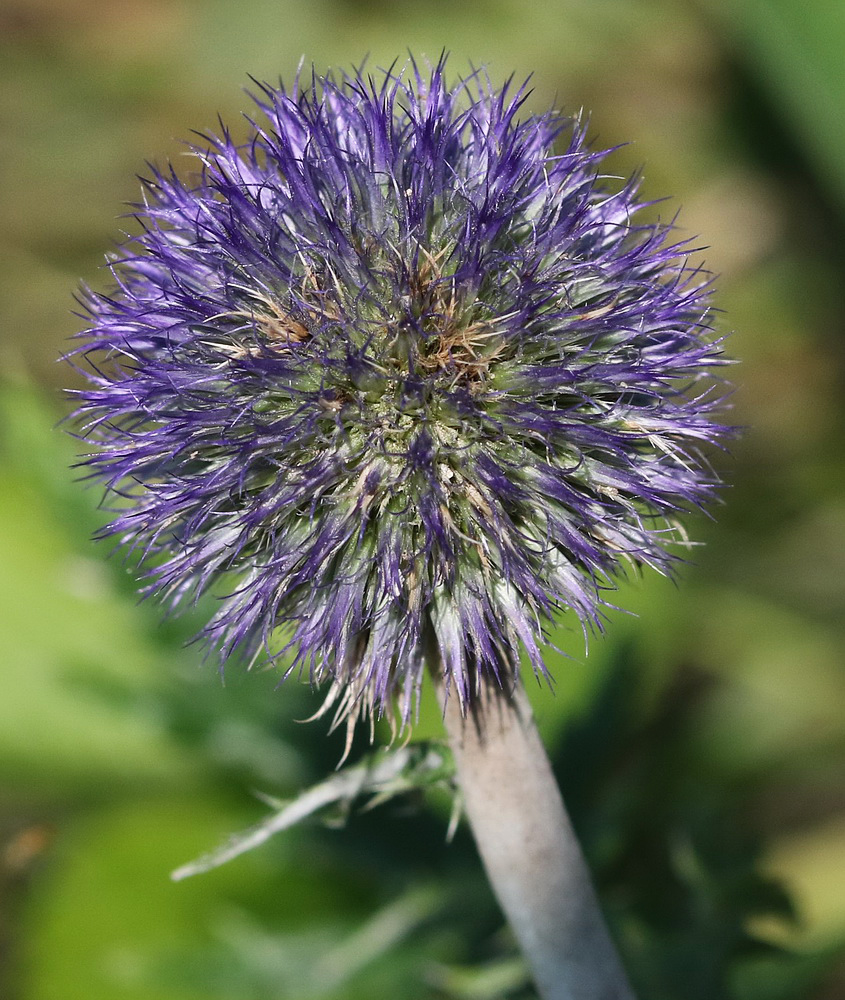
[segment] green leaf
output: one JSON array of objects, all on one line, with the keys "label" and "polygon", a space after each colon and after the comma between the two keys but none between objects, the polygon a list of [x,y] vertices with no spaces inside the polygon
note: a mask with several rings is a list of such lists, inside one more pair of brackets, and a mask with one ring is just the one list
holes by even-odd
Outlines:
[{"label": "green leaf", "polygon": [[771,101],[785,112],[795,134],[817,166],[819,173],[829,190],[845,209],[845,119],[841,113],[845,101],[845,60],[842,53],[845,36],[845,5],[839,0],[815,0],[809,5],[792,0],[744,0],[738,3],[727,0],[710,0],[710,6],[732,35],[739,57],[753,68],[760,83],[769,93]]},{"label": "green leaf", "polygon": [[272,837],[318,814],[340,807],[344,818],[358,799],[365,795],[371,795],[369,808],[411,791],[451,782],[452,772],[451,756],[445,747],[430,743],[416,743],[392,750],[383,750],[367,756],[360,762],[342,769],[327,779],[311,787],[258,824],[243,832],[232,835],[221,847],[192,862],[181,866],[172,873],[172,878],[177,881],[206,872],[264,844]]},{"label": "green leaf", "polygon": [[64,795],[82,787],[97,788],[132,777],[141,781],[182,780],[194,769],[151,712],[145,712],[131,696],[157,675],[161,656],[153,620],[128,588],[120,589],[89,536],[98,519],[89,498],[72,481],[70,442],[55,430],[55,417],[33,392],[17,385],[0,390],[0,425],[4,430],[0,451],[0,593],[3,696],[0,700],[0,777],[8,787],[26,793],[52,790]]}]

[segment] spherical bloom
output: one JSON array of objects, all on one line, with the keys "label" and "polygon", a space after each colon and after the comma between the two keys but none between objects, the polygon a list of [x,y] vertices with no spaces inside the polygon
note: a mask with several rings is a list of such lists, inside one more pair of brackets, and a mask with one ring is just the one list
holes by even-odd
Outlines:
[{"label": "spherical bloom", "polygon": [[121,499],[107,532],[142,553],[148,590],[174,605],[213,589],[220,606],[203,634],[222,655],[284,652],[316,682],[331,680],[330,700],[341,713],[385,710],[396,698],[407,721],[427,663],[439,657],[447,686],[465,705],[480,684],[512,682],[521,650],[541,673],[543,628],[562,608],[598,625],[605,592],[623,563],[670,569],[677,511],[706,501],[717,484],[698,450],[725,430],[713,421],[712,369],[722,359],[709,325],[709,278],[687,264],[685,244],[672,240],[671,226],[633,223],[641,203],[635,181],[608,187],[578,119],[525,113],[526,90],[494,89],[481,72],[449,86],[442,61],[433,68],[321,77],[289,91],[262,86],[249,139],[238,144],[226,130],[195,149],[203,170],[190,180],[155,170],[138,213],[144,229],[110,265],[117,283],[113,295],[83,294],[91,322],[79,350],[92,363],[77,413],[94,448],[84,462]]}]

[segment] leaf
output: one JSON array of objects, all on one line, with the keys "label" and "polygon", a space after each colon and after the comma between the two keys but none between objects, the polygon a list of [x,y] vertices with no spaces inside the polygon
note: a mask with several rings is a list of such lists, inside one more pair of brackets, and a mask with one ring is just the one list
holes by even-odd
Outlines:
[{"label": "leaf", "polygon": [[175,870],[171,876],[174,882],[206,872],[266,843],[274,835],[290,828],[314,815],[339,806],[348,812],[361,796],[372,794],[370,806],[382,803],[407,792],[451,781],[452,765],[448,750],[441,743],[413,743],[394,750],[377,751],[360,762],[342,769],[327,779],[311,787],[258,824],[245,831],[235,834],[219,848]]},{"label": "leaf", "polygon": [[724,0],[710,0],[709,6],[734,36],[739,54],[755,71],[762,86],[769,92],[772,103],[785,113],[796,136],[816,163],[819,173],[829,189],[845,208],[845,127],[841,110],[845,100],[845,60],[841,57],[845,32],[845,7],[840,0],[817,0],[809,7],[791,0],[745,0],[741,4]]}]

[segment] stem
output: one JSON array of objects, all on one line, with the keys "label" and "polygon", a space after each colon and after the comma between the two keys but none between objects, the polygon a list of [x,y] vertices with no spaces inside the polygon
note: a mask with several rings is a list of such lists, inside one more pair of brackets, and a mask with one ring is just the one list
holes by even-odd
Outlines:
[{"label": "stem", "polygon": [[444,722],[455,757],[459,784],[464,796],[465,808],[488,878],[528,962],[542,1000],[634,1000],[634,996],[604,922],[580,847],[568,816],[524,691],[519,683],[510,695],[490,686],[464,717],[456,693],[445,699]]}]

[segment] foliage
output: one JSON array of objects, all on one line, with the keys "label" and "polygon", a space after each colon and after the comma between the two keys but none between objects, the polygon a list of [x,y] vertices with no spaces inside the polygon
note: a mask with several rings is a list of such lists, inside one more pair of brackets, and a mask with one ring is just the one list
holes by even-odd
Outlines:
[{"label": "foliage", "polygon": [[[842,792],[845,619],[845,369],[841,190],[845,190],[841,3],[772,2],[567,2],[387,5],[373,0],[251,0],[247,8],[218,0],[104,6],[63,0],[10,0],[0,16],[4,131],[0,289],[4,383],[0,397],[0,645],[4,683],[0,712],[0,991],[13,1000],[228,1000],[327,997],[528,1000],[527,983],[463,827],[446,846],[450,796],[438,790],[401,797],[366,813],[352,809],[343,832],[312,821],[203,876],[172,884],[168,872],[268,814],[253,792],[289,800],[330,773],[344,752],[342,736],[289,720],[311,716],[319,703],[298,683],[277,691],[270,673],[221,679],[185,642],[207,616],[161,622],[155,608],[138,602],[127,566],[92,545],[98,495],[71,482],[72,443],[53,430],[62,406],[43,397],[61,378],[53,359],[80,321],[68,315],[69,294],[81,270],[101,289],[100,261],[114,231],[113,207],[135,196],[133,174],[151,148],[176,156],[186,121],[213,128],[207,112],[236,95],[248,69],[264,79],[293,69],[303,50],[320,65],[346,64],[370,50],[378,65],[409,46],[435,56],[448,41],[455,66],[488,59],[496,73],[537,71],[535,107],[586,105],[602,146],[635,135],[639,144],[617,151],[613,169],[624,176],[646,161],[645,193],[677,191],[689,229],[705,234],[739,358],[736,421],[749,427],[720,471],[733,484],[715,524],[697,524],[692,535],[708,538],[676,589],[648,574],[619,597],[638,617],[614,615],[585,659],[580,631],[561,622],[555,693],[538,686],[533,701],[627,962],[647,999],[830,1000],[840,994],[844,931]],[[415,737],[439,738],[439,711],[425,703]],[[14,375],[25,368],[38,391]]]}]

